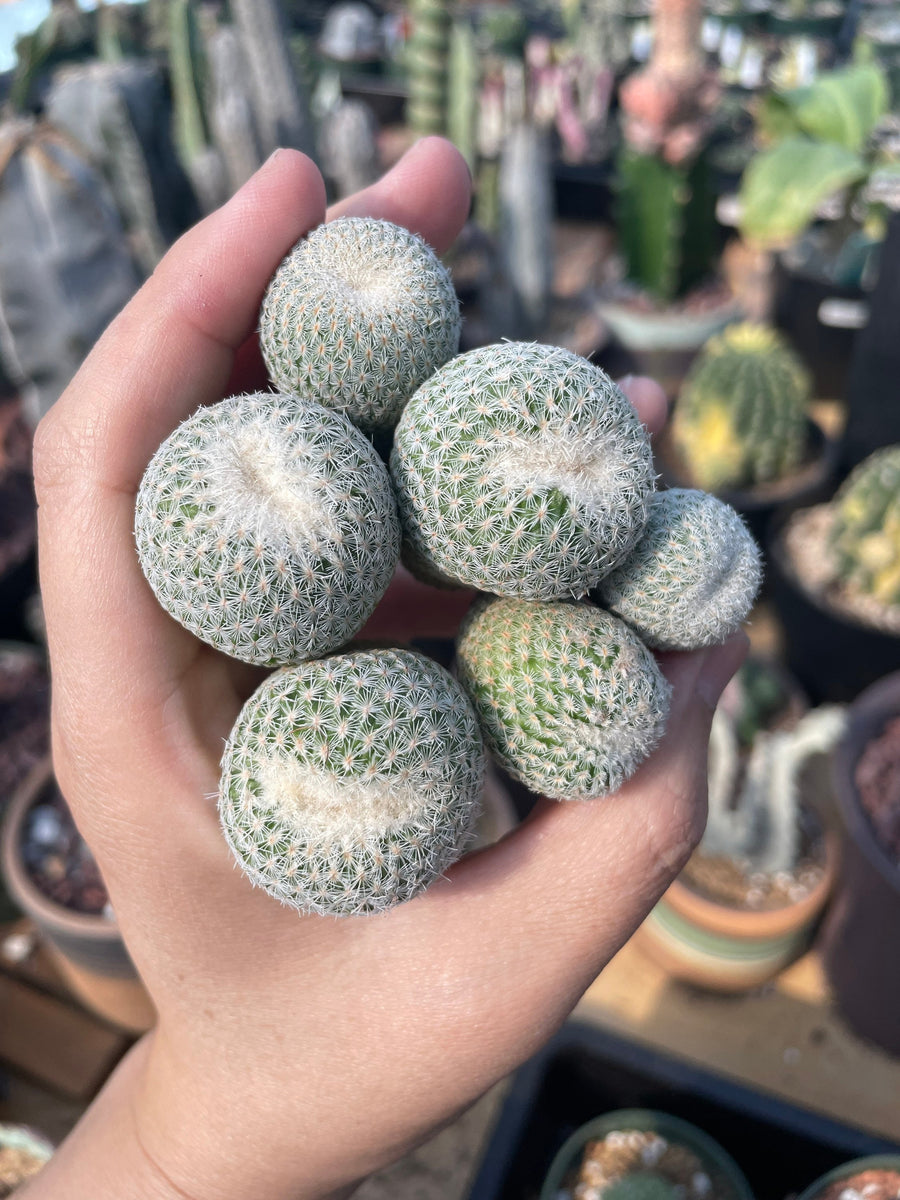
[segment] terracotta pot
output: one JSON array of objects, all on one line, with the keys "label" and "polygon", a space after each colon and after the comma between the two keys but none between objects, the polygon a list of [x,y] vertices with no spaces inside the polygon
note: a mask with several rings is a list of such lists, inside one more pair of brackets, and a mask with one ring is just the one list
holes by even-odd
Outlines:
[{"label": "terracotta pot", "polygon": [[821,1176],[802,1192],[797,1200],[817,1200],[830,1185],[848,1180],[854,1176],[870,1170],[882,1170],[896,1172],[900,1175],[900,1155],[876,1155],[853,1160],[834,1169]]},{"label": "terracotta pot", "polygon": [[816,887],[798,902],[772,910],[742,910],[703,897],[677,878],[633,937],[638,945],[674,977],[710,990],[737,993],[769,981],[806,949],[812,930],[829,897],[837,873],[838,841],[832,834],[825,833],[826,856],[823,875]]},{"label": "terracotta pot", "polygon": [[846,844],[833,908],[822,930],[822,958],[838,1010],[853,1030],[894,1054],[900,1055],[900,953],[896,947],[900,934],[900,867],[880,844],[859,802],[854,776],[857,763],[868,742],[879,734],[890,719],[900,714],[900,673],[893,673],[863,692],[849,710],[848,725],[834,757],[834,782],[841,815],[846,831]]},{"label": "terracotta pot", "polygon": [[37,888],[27,871],[21,855],[22,828],[27,812],[52,778],[50,763],[46,759],[31,774],[13,799],[6,814],[0,842],[0,860],[8,889],[15,903],[38,927],[58,969],[72,992],[85,1006],[105,1019],[133,1033],[143,1033],[153,1025],[156,1013],[129,957],[115,920],[104,915],[86,914],[68,909],[52,901]]}]

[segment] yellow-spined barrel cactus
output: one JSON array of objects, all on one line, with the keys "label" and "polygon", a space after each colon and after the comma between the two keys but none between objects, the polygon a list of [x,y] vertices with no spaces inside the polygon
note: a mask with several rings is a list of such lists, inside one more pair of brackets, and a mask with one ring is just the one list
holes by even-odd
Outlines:
[{"label": "yellow-spined barrel cactus", "polygon": [[850,474],[832,501],[833,523],[831,527],[830,544],[838,577],[849,591],[869,596],[886,605],[900,604],[900,446],[891,446],[875,452]]},{"label": "yellow-spined barrel cactus", "polygon": [[807,404],[811,390],[810,376],[800,360],[774,328],[745,322],[728,327],[709,341],[692,367],[676,403],[672,426],[672,436],[695,484],[710,491],[738,488],[773,481],[788,475],[802,464],[807,444]]},{"label": "yellow-spined barrel cactus", "polygon": [[260,317],[260,343],[270,378],[283,392],[313,397],[326,406],[342,411],[365,431],[391,429],[414,390],[458,350],[460,327],[459,305],[449,274],[430,247],[418,236],[390,222],[368,218],[345,218],[321,225],[300,241],[279,267],[265,294]]},{"label": "yellow-spined barrel cactus", "polygon": [[485,599],[477,602],[461,628],[457,651],[458,676],[475,706],[488,747],[506,770],[532,790],[555,799],[588,799],[605,795],[621,787],[653,749],[664,732],[671,690],[650,652],[633,631],[614,615],[587,604],[547,603],[514,599]]},{"label": "yellow-spined barrel cactus", "polygon": [[367,439],[341,414],[281,394],[259,393],[234,397],[200,410],[178,427],[156,452],[145,473],[136,502],[135,534],[142,568],[163,608],[200,639],[238,659],[267,666],[296,662],[337,649],[362,627],[389,584],[399,556],[400,530],[389,475]]},{"label": "yellow-spined barrel cactus", "polygon": [[633,547],[645,525],[654,476],[649,437],[626,397],[605,373],[571,352],[554,346],[509,342],[475,349],[447,363],[421,386],[405,410],[395,432],[391,467],[411,563],[424,560],[442,575],[495,594],[545,600],[582,596]]},{"label": "yellow-spined barrel cactus", "polygon": [[649,521],[632,554],[600,582],[597,592],[598,601],[627,622],[651,648],[668,650],[689,650],[720,643],[736,631],[750,611],[762,580],[759,548],[736,510],[708,493],[678,488],[656,493],[651,499]]},{"label": "yellow-spined barrel cactus", "polygon": [[244,706],[223,755],[219,810],[225,835],[241,867],[253,881],[282,902],[306,912],[344,916],[381,911],[416,895],[456,860],[470,840],[480,801],[484,762],[483,744],[472,708],[456,681],[431,659],[405,650],[367,650],[338,655],[279,671],[264,682]]}]

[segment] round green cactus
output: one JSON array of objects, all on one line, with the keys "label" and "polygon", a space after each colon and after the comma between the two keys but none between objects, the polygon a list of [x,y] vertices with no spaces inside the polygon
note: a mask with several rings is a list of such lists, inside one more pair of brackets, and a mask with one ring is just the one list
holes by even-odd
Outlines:
[{"label": "round green cactus", "polygon": [[260,317],[260,341],[264,360],[273,381],[281,391],[315,399],[326,406],[343,411],[355,424],[367,431],[392,428],[410,396],[427,377],[457,352],[460,332],[459,304],[449,275],[431,248],[419,237],[390,222],[368,218],[344,218],[320,226],[298,244],[279,267],[265,294]]},{"label": "round green cactus", "polygon": [[546,603],[512,599],[487,599],[477,602],[461,629],[457,649],[458,676],[474,705],[488,746],[508,772],[534,791],[556,799],[587,799],[612,793],[629,778],[662,737],[668,713],[670,689],[650,652],[633,631],[612,614],[587,604]]},{"label": "round green cactus", "polygon": [[850,474],[832,501],[833,519],[830,536],[830,546],[838,576],[848,590],[872,597],[881,603],[889,605],[900,604],[900,446],[891,446],[875,452]]},{"label": "round green cactus", "polygon": [[259,687],[241,711],[223,754],[219,812],[226,839],[249,878],[285,904],[306,912],[346,916],[384,910],[419,893],[459,857],[472,835],[483,783],[484,751],[475,716],[461,688],[447,672],[425,656],[402,650],[365,650],[334,656],[277,672]]},{"label": "round green cactus", "polygon": [[339,648],[362,627],[389,584],[399,556],[400,530],[388,472],[365,437],[341,414],[284,395],[258,393],[234,397],[200,410],[176,429],[152,458],[142,481],[136,503],[135,531],[140,564],[162,606],[197,637],[236,658],[265,666],[299,661]]},{"label": "round green cactus", "polygon": [[742,487],[778,480],[802,465],[807,443],[807,405],[811,387],[809,374],[794,352],[773,328],[744,322],[730,326],[709,341],[689,372],[675,408],[672,426],[673,440],[696,485],[711,491]]},{"label": "round green cactus", "polygon": [[761,559],[757,545],[740,516],[731,507],[708,493],[687,489],[671,489],[652,496],[647,527],[631,555],[600,582],[596,593],[598,601],[628,623],[651,648],[670,650],[689,650],[720,643],[732,634],[747,617],[761,583]]},{"label": "round green cactus", "polygon": [[648,435],[625,396],[604,372],[569,351],[546,345],[509,342],[476,349],[449,362],[422,385],[406,408],[396,430],[391,465],[411,567],[422,560],[442,575],[495,594],[546,600],[582,596],[634,546],[644,526],[655,479]]}]

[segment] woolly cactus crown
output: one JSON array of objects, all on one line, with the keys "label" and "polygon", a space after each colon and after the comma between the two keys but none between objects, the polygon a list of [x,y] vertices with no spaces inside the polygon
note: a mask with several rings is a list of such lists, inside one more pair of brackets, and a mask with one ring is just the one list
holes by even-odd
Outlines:
[{"label": "woolly cactus crown", "polygon": [[799,359],[775,330],[763,325],[743,323],[730,326],[709,340],[690,371],[675,408],[671,434],[697,485],[710,490],[741,487],[779,479],[800,466],[806,449],[807,427],[806,406],[811,390],[810,376]]},{"label": "woolly cactus crown", "polygon": [[307,912],[345,916],[383,910],[418,893],[458,858],[471,835],[481,794],[484,760],[483,746],[473,711],[459,685],[434,661],[404,650],[373,650],[334,656],[278,672],[265,681],[244,706],[227,744],[222,763],[219,810],[226,838],[248,877],[282,902]]},{"label": "woolly cactus crown", "polygon": [[761,581],[761,562],[758,548],[740,516],[731,507],[708,493],[687,489],[672,489],[655,494],[651,499],[649,519],[645,531],[631,555],[600,582],[597,591],[598,600],[625,621],[654,649],[685,650],[721,643],[737,629],[749,613]]},{"label": "woolly cactus crown", "polygon": [[900,446],[892,446],[877,451],[856,467],[839,490],[832,503],[834,517],[831,529],[830,544],[838,575],[850,589],[868,595],[885,604],[900,604]]},{"label": "woolly cactus crown", "polygon": [[258,393],[234,397],[200,410],[176,429],[152,458],[142,481],[136,503],[135,534],[142,568],[162,606],[197,637],[236,658],[265,666],[294,662],[336,649],[354,635],[368,618],[389,583],[399,555],[400,532],[388,473],[364,436],[342,415],[280,394]]},{"label": "woolly cactus crown", "polygon": [[613,615],[586,604],[545,603],[511,599],[478,601],[461,628],[456,654],[459,677],[474,705],[488,746],[506,770],[534,791],[556,799],[584,799],[602,796],[622,786],[662,737],[668,713],[670,690],[651,653],[631,630]]},{"label": "woolly cactus crown", "polygon": [[391,222],[369,218],[343,218],[318,227],[297,245],[276,271],[264,298],[260,319],[261,350],[271,378],[283,392],[316,398],[324,405],[344,411],[352,421],[367,431],[392,427],[412,393],[433,371],[457,352],[460,329],[459,305],[448,273],[424,240]]},{"label": "woolly cactus crown", "polygon": [[654,478],[649,436],[625,396],[602,371],[569,351],[546,345],[510,342],[480,348],[453,359],[426,381],[409,403],[396,429],[391,469],[412,564],[422,559],[445,577],[497,594],[548,600],[583,595],[631,549],[643,529]]}]

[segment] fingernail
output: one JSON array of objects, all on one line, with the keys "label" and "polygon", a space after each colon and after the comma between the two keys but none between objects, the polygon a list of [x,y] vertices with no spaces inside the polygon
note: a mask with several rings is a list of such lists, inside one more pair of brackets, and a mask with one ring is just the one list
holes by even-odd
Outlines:
[{"label": "fingernail", "polygon": [[746,657],[750,644],[746,634],[741,630],[722,645],[712,647],[705,651],[703,661],[695,685],[695,691],[713,711],[716,707],[723,691]]}]

